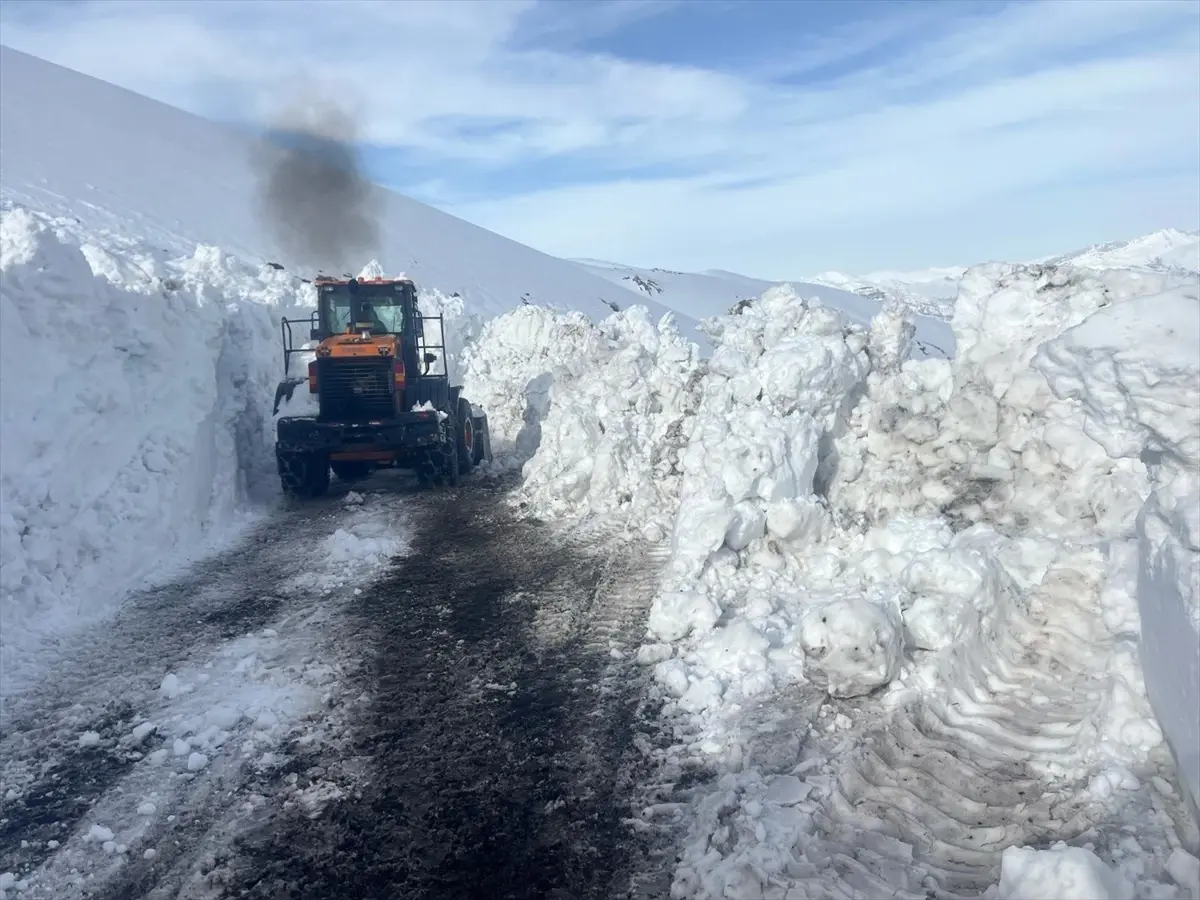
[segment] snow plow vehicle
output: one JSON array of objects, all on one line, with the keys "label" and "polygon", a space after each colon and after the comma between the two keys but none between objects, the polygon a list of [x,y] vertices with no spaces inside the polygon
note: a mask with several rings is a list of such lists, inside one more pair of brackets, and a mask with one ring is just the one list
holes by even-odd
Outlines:
[{"label": "snow plow vehicle", "polygon": [[[383,467],[412,468],[423,483],[453,486],[479,462],[492,459],[487,414],[470,403],[449,380],[442,316],[423,315],[418,307],[416,287],[410,279],[336,279],[320,277],[314,280],[319,304],[308,319],[281,320],[285,377],[276,390],[274,412],[304,382],[317,402],[315,414],[281,416],[277,419],[276,456],[282,488],[287,495],[304,498],[319,497],[329,489],[331,472],[341,480],[356,481]],[[297,353],[313,354],[305,377],[290,375],[290,362]],[[309,346],[295,347],[293,326],[307,325]]]}]

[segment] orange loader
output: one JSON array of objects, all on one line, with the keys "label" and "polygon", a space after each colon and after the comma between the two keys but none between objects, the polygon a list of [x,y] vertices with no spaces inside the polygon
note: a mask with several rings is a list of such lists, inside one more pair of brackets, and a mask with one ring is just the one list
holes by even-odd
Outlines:
[{"label": "orange loader", "polygon": [[[309,319],[282,320],[285,377],[276,391],[275,410],[306,379],[289,375],[290,360],[295,353],[316,353],[307,370],[308,389],[318,400],[316,415],[283,416],[277,420],[276,458],[283,491],[293,497],[312,498],[328,492],[331,473],[346,482],[363,479],[382,466],[413,469],[426,484],[454,486],[481,461],[492,459],[487,415],[461,395],[462,386],[452,386],[447,375],[443,317],[421,315],[414,283],[407,279],[346,279],[319,278],[314,281],[319,304]],[[292,326],[308,323],[310,340],[319,342],[316,347],[294,347]]]}]

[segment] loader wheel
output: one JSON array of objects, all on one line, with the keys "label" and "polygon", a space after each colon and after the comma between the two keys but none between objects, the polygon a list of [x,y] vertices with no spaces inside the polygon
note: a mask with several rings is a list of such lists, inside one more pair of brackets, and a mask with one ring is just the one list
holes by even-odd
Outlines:
[{"label": "loader wheel", "polygon": [[334,475],[343,481],[356,481],[367,477],[371,472],[371,464],[366,461],[341,460],[337,461],[331,461],[330,466]]},{"label": "loader wheel", "polygon": [[455,440],[460,473],[465,475],[470,473],[478,459],[476,447],[477,436],[475,435],[474,422],[469,401],[461,397],[458,402],[458,426],[455,433]]},{"label": "loader wheel", "polygon": [[283,491],[288,495],[300,498],[313,498],[324,495],[328,490],[330,482],[330,469],[328,457],[324,454],[316,453],[277,453],[277,463]]},{"label": "loader wheel", "polygon": [[419,479],[422,483],[437,486],[453,487],[458,485],[460,478],[459,456],[457,450],[457,424],[452,417],[449,421],[450,440],[427,450],[416,471]]},{"label": "loader wheel", "polygon": [[472,416],[473,426],[473,441],[474,445],[473,460],[474,465],[478,465],[486,458],[489,463],[493,460],[490,450],[490,436],[485,415],[478,423]]}]

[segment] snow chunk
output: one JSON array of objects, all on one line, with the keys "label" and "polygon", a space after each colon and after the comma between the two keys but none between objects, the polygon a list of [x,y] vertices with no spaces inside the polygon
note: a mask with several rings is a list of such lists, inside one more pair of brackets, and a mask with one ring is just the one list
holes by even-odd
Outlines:
[{"label": "snow chunk", "polygon": [[182,682],[175,673],[168,673],[163,679],[160,685],[159,691],[162,696],[168,700],[172,700],[184,695],[190,693],[194,690],[193,686]]},{"label": "snow chunk", "polygon": [[1188,891],[1191,896],[1200,896],[1200,859],[1177,846],[1171,853],[1167,863],[1168,872],[1176,883]]},{"label": "snow chunk", "polygon": [[192,752],[188,757],[186,766],[189,772],[196,772],[201,770],[208,766],[209,762],[209,758],[205,754],[197,752]]},{"label": "snow chunk", "polygon": [[99,842],[111,842],[114,837],[114,833],[109,829],[97,824],[93,824],[85,836],[85,840]]},{"label": "snow chunk", "polygon": [[799,639],[806,656],[806,667],[813,681],[826,687],[832,696],[851,697],[867,693],[890,682],[898,674],[903,647],[902,625],[898,605],[886,599],[879,601],[858,596],[850,596],[816,604],[807,611],[802,620]]},{"label": "snow chunk", "polygon": [[1027,847],[1007,847],[1002,854],[999,900],[1126,900],[1134,895],[1133,887],[1123,877],[1108,866],[1089,850],[1059,842],[1047,850],[1037,850]]},{"label": "snow chunk", "polygon": [[657,600],[650,613],[647,625],[648,632],[667,642],[676,641],[695,631],[705,631],[711,629],[720,616],[720,610],[710,598],[695,592],[678,592],[664,595]]},{"label": "snow chunk", "polygon": [[439,421],[444,421],[449,417],[447,413],[441,410],[435,408],[431,401],[425,401],[424,403],[418,404],[414,404],[410,411],[415,412],[436,412]]}]

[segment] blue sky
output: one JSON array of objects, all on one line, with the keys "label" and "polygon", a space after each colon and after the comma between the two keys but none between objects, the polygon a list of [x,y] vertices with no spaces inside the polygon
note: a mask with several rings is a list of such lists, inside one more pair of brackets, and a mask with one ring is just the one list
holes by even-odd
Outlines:
[{"label": "blue sky", "polygon": [[1165,227],[1200,228],[1200,0],[874,0],[616,0],[442,0],[235,2],[231,0],[106,0],[9,2],[0,11],[4,43],[212,118],[261,124],[305,85],[338,95],[354,111],[366,165],[381,183],[547,252],[679,269],[720,268],[768,278],[794,278],[834,268],[854,273],[1034,257]]}]

